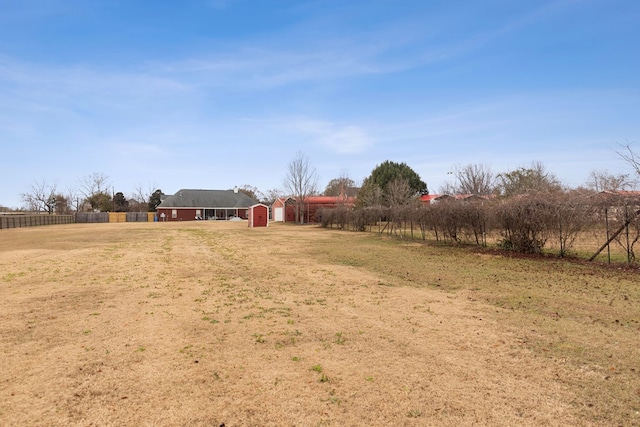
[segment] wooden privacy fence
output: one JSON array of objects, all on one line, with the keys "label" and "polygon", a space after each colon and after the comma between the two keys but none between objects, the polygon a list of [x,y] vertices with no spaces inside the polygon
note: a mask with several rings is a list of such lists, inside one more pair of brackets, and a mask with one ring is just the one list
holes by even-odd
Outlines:
[{"label": "wooden privacy fence", "polygon": [[39,214],[35,215],[0,215],[0,229],[28,227],[46,225],[69,224],[76,222],[74,216],[75,215],[56,215]]},{"label": "wooden privacy fence", "polygon": [[131,222],[153,222],[155,213],[153,212],[80,212],[76,214],[76,223],[108,223]]},{"label": "wooden privacy fence", "polygon": [[75,214],[75,218],[77,223],[109,223],[109,212],[79,212]]},{"label": "wooden privacy fence", "polygon": [[126,222],[153,222],[154,220],[155,212],[127,212],[126,215]]},{"label": "wooden privacy fence", "polygon": [[102,212],[79,212],[75,214],[65,215],[31,214],[29,215],[16,214],[6,215],[0,215],[0,229],[28,227],[34,226],[79,223],[103,223],[126,222],[153,222],[155,219],[155,212],[120,212],[116,213]]}]

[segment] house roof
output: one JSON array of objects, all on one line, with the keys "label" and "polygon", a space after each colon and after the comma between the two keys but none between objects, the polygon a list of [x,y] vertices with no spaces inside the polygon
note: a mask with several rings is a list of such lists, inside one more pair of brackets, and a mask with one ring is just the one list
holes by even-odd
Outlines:
[{"label": "house roof", "polygon": [[438,198],[442,196],[443,195],[435,194],[426,194],[420,196],[420,200],[423,202],[429,202]]},{"label": "house roof", "polygon": [[423,195],[419,198],[423,202],[428,203],[432,201],[449,200],[487,200],[493,198],[493,195],[487,195],[465,194],[458,194],[454,195],[442,194],[429,194],[427,195]]},{"label": "house roof", "polygon": [[[305,204],[354,204],[355,200],[355,197],[333,196],[309,196],[305,198]],[[295,197],[281,197],[275,200],[281,204],[291,203],[295,202]]]},{"label": "house roof", "polygon": [[158,208],[231,208],[248,208],[258,202],[241,191],[236,192],[233,190],[214,190],[192,189],[181,189],[173,195],[166,197],[160,204]]},{"label": "house roof", "polygon": [[636,197],[640,196],[640,191],[636,191],[634,190],[630,191],[626,190],[612,191],[608,191],[604,190],[606,191],[602,191],[598,194],[605,195],[621,196],[626,197]]},{"label": "house roof", "polygon": [[305,199],[305,203],[312,204],[340,204],[342,203],[347,204],[353,204],[355,199],[354,197],[334,196],[310,196]]}]

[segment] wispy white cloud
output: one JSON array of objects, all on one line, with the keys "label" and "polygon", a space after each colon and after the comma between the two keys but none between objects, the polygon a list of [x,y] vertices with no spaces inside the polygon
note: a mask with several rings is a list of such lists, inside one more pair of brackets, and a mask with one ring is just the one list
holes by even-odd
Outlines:
[{"label": "wispy white cloud", "polygon": [[325,148],[334,153],[347,154],[355,154],[365,152],[373,143],[372,139],[363,128],[353,125],[347,125],[307,118],[294,118],[283,121],[281,125],[286,129],[300,134],[310,143],[318,145]]},{"label": "wispy white cloud", "polygon": [[116,71],[88,66],[60,65],[54,66],[24,62],[0,57],[0,112],[3,117],[0,126],[17,137],[34,137],[38,135],[50,138],[84,131],[94,134],[93,138],[132,126],[137,128],[142,123],[162,121],[167,122],[178,117],[190,116],[196,110],[201,96],[189,82],[133,69]]},{"label": "wispy white cloud", "polygon": [[467,21],[453,14],[443,17],[430,17],[425,24],[424,17],[393,19],[370,30],[351,31],[345,34],[341,29],[332,30],[325,27],[326,23],[305,21],[292,28],[264,38],[247,40],[232,46],[215,46],[215,53],[167,64],[166,68],[178,74],[185,73],[208,85],[219,86],[231,84],[238,88],[274,88],[306,82],[330,81],[372,75],[392,74],[454,59],[563,11],[582,0],[550,1],[537,8],[526,8],[519,14],[509,19],[492,21],[490,26],[477,28],[472,31],[455,31],[456,27],[465,25]]},{"label": "wispy white cloud", "polygon": [[371,51],[371,47],[357,46],[350,46],[343,44],[338,50],[333,46],[320,46],[293,48],[280,48],[272,46],[242,46],[233,52],[217,52],[179,61],[154,65],[161,72],[165,72],[167,76],[182,77],[192,80],[203,86],[230,88],[238,90],[273,89],[306,82],[327,81],[337,79],[387,73],[397,69],[396,65],[377,60],[377,53]]},{"label": "wispy white cloud", "polygon": [[[260,39],[251,39],[222,44],[213,41],[208,48],[186,58],[168,58],[162,61],[140,62],[124,70],[120,67],[117,71],[80,64],[57,66],[21,63],[0,56],[0,77],[18,84],[43,87],[47,84],[56,84],[59,93],[112,93],[119,90],[133,95],[145,90],[165,92],[191,90],[195,86],[238,90],[273,89],[295,84],[393,73],[448,60],[484,45],[491,41],[543,18],[559,7],[555,2],[489,29],[479,30],[473,34],[452,32],[434,21],[425,26],[424,22],[401,21],[382,24],[373,31],[352,32],[348,34],[321,28],[305,33],[298,26]],[[210,0],[211,7],[232,7],[232,0]],[[571,4],[578,0],[568,0],[560,4]],[[433,32],[445,32],[439,35]]]},{"label": "wispy white cloud", "polygon": [[144,68],[143,64],[135,64],[127,69],[120,68],[116,70],[95,65],[73,64],[65,64],[59,65],[28,62],[0,55],[0,88],[16,88],[27,95],[31,93],[38,95],[56,95],[57,98],[66,96],[71,97],[79,95],[112,96],[117,95],[121,96],[127,94],[131,96],[148,93],[184,93],[194,88],[188,83]]},{"label": "wispy white cloud", "polygon": [[[404,43],[396,47],[404,46],[409,50],[415,50],[415,55],[405,56],[400,69],[409,69],[456,59],[482,48],[501,38],[511,36],[516,32],[567,11],[571,7],[587,0],[551,0],[540,5],[531,5],[523,2],[521,12],[511,17],[502,17],[494,16],[493,19],[477,20],[476,12],[490,10],[490,6],[483,4],[471,5],[466,12],[454,13],[450,12],[427,24],[423,23],[409,25],[411,37],[407,38],[407,21],[404,19],[402,26],[398,28],[390,27],[386,30],[391,34],[396,33]],[[484,22],[480,27],[477,22]]]}]

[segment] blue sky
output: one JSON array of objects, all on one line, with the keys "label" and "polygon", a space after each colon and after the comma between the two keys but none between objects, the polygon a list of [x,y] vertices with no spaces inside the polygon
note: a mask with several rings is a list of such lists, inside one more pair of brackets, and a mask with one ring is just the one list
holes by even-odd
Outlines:
[{"label": "blue sky", "polygon": [[427,182],[430,192],[437,192],[453,166],[482,162],[498,173],[540,161],[566,185],[582,185],[593,169],[625,174],[632,171],[614,153],[618,143],[632,143],[640,151],[640,2],[633,0],[411,0],[187,0],[179,1],[91,0],[0,0],[0,206],[20,207],[20,196],[37,180],[55,184],[60,193],[78,186],[82,178],[98,172],[107,176],[114,189],[129,195],[137,188],[160,188],[169,195],[181,188],[225,189],[246,183],[264,191],[282,186],[287,163],[301,150],[318,170],[320,188],[344,173],[359,182],[384,160],[406,162]]}]

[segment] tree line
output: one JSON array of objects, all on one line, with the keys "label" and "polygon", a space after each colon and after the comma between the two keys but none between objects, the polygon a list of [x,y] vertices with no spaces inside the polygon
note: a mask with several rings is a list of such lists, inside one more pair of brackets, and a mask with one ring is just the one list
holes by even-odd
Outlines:
[{"label": "tree line", "polygon": [[322,226],[359,231],[375,231],[402,238],[429,240],[446,243],[487,246],[488,238],[495,242],[497,247],[521,253],[540,254],[549,246],[553,246],[561,257],[567,256],[580,235],[600,234],[601,241],[605,222],[609,234],[617,233],[609,243],[617,244],[625,251],[629,262],[635,262],[640,232],[640,204],[637,196],[633,197],[611,193],[596,195],[573,190],[552,193],[532,192],[518,197],[489,199],[478,197],[458,198],[452,197],[427,204],[418,201],[394,206],[363,206],[354,208],[343,206],[332,209],[323,209],[317,215]]},{"label": "tree line", "polygon": [[523,253],[540,254],[549,246],[556,248],[559,256],[567,256],[579,235],[603,229],[602,224],[606,224],[607,242],[619,245],[626,253],[628,262],[635,262],[638,242],[640,238],[640,192],[628,191],[636,187],[640,172],[637,155],[626,145],[625,150],[618,155],[632,166],[637,176],[626,174],[613,175],[605,171],[592,171],[586,184],[578,188],[567,188],[539,162],[504,173],[494,174],[488,166],[479,164],[454,167],[451,173],[453,179],[440,189],[443,196],[433,199],[429,198],[426,184],[404,163],[384,162],[376,167],[363,182],[354,207],[345,205],[323,210],[317,214],[322,226],[370,232],[375,227],[377,231],[404,238],[434,239],[441,242],[466,243],[486,246],[489,236],[500,248]]},{"label": "tree line", "polygon": [[20,194],[25,209],[30,211],[63,214],[74,212],[153,212],[160,203],[163,195],[161,189],[150,189],[145,191],[140,187],[136,188],[133,195],[128,198],[120,191],[116,192],[114,187],[109,183],[109,178],[101,173],[94,173],[82,178],[75,187],[71,187],[62,192],[55,183],[48,183],[44,180],[33,182],[27,192]]}]

